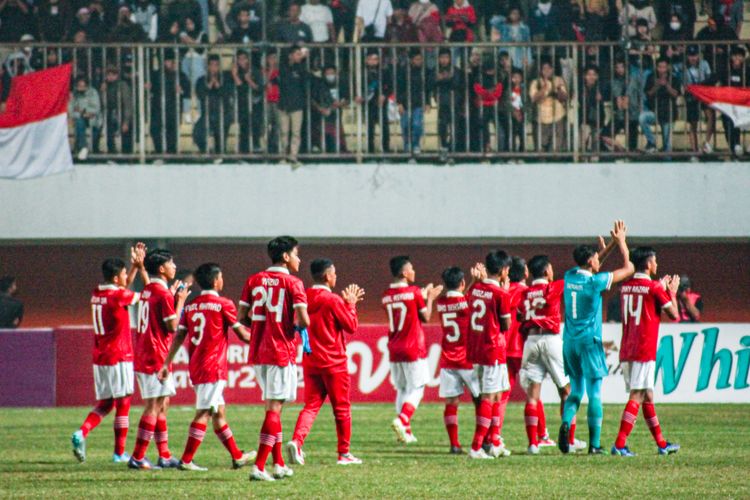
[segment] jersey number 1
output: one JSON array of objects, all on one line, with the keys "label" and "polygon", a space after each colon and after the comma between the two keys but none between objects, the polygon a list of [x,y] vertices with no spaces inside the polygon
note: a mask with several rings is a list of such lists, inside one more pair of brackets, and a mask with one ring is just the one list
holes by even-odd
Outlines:
[{"label": "jersey number 1", "polygon": [[105,335],[103,324],[102,316],[103,306],[100,304],[92,304],[92,317],[95,335]]}]

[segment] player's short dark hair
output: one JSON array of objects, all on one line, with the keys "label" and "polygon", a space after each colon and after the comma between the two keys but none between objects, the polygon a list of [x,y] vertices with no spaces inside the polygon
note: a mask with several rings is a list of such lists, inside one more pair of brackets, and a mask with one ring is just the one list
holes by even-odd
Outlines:
[{"label": "player's short dark hair", "polygon": [[3,276],[0,280],[0,293],[7,293],[13,285],[17,279],[13,276]]},{"label": "player's short dark hair", "polygon": [[596,248],[590,245],[579,245],[574,249],[573,254],[573,258],[575,262],[578,266],[585,266],[588,264],[588,260],[597,253]]},{"label": "player's short dark hair", "polygon": [[464,273],[460,267],[453,266],[446,269],[442,272],[442,279],[445,285],[448,290],[454,290],[458,289],[461,283],[464,278]]},{"label": "player's short dark hair", "polygon": [[274,264],[282,262],[284,253],[291,253],[295,247],[299,244],[297,240],[291,236],[279,236],[270,241],[267,246],[267,250],[269,257]]},{"label": "player's short dark hair", "polygon": [[119,258],[108,258],[104,260],[101,267],[102,271],[103,279],[107,282],[109,282],[121,272],[126,266],[125,262]]},{"label": "player's short dark hair", "polygon": [[310,265],[310,268],[313,279],[317,281],[321,281],[323,280],[328,269],[334,265],[332,260],[327,258],[319,258],[313,260]]},{"label": "player's short dark hair", "polygon": [[512,260],[510,256],[503,250],[499,250],[488,253],[485,259],[485,264],[488,274],[493,275],[499,274],[504,268],[508,268],[511,266]]},{"label": "player's short dark hair", "polygon": [[511,265],[509,271],[509,278],[511,282],[520,282],[524,280],[526,276],[526,260],[519,256],[513,256],[511,260]]},{"label": "player's short dark hair", "polygon": [[221,272],[221,269],[219,265],[215,263],[203,263],[194,272],[195,279],[203,291],[204,290],[210,290],[214,288],[214,283]]},{"label": "player's short dark hair", "polygon": [[411,262],[409,256],[397,256],[390,259],[389,263],[390,271],[393,277],[398,278],[401,274],[404,267],[407,263]]},{"label": "player's short dark hair", "polygon": [[151,275],[155,275],[159,274],[159,268],[173,259],[172,253],[165,249],[156,248],[148,252],[144,261],[144,265],[147,272]]},{"label": "player's short dark hair", "polygon": [[643,246],[641,247],[637,247],[630,252],[630,260],[634,265],[636,271],[644,271],[648,266],[648,262],[650,258],[656,256],[656,252],[654,248],[650,247]]},{"label": "player's short dark hair", "polygon": [[185,281],[185,279],[191,276],[195,277],[195,272],[191,269],[187,268],[185,269],[181,269],[176,272],[175,277],[176,280]]},{"label": "player's short dark hair", "polygon": [[537,255],[532,257],[528,264],[529,271],[533,279],[538,279],[544,277],[546,270],[550,263],[549,257],[546,255]]}]

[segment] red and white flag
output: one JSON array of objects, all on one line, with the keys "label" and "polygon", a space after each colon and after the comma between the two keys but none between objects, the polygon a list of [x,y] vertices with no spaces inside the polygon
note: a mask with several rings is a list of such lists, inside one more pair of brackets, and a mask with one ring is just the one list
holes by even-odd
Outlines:
[{"label": "red and white flag", "polygon": [[696,98],[716,110],[731,118],[735,126],[739,128],[746,129],[750,128],[750,88],[731,87],[727,86],[723,87],[719,87],[698,85],[688,85],[687,90],[693,94]]},{"label": "red and white flag", "polygon": [[70,92],[71,64],[66,64],[57,67],[13,77],[5,111],[0,117],[0,177],[20,179],[38,177],[73,170],[73,165],[68,136],[67,115]]}]

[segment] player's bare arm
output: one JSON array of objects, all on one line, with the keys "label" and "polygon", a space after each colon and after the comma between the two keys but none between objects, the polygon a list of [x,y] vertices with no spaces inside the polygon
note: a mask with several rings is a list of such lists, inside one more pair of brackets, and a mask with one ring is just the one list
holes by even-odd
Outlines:
[{"label": "player's bare arm", "polygon": [[306,306],[295,306],[297,324],[299,328],[307,328],[310,324],[310,320],[308,312]]},{"label": "player's bare arm", "polygon": [[422,293],[425,295],[426,305],[424,310],[419,312],[419,315],[422,322],[429,322],[431,317],[434,302],[444,290],[442,285],[435,286],[431,283],[423,288]]},{"label": "player's bare arm", "polygon": [[249,307],[241,304],[238,307],[237,318],[240,323],[248,329],[251,325],[251,320],[249,314]]},{"label": "player's bare arm", "polygon": [[175,292],[176,301],[175,312],[175,317],[167,321],[166,324],[168,331],[172,332],[176,332],[178,328],[179,319],[182,315],[185,302],[189,294],[189,289],[184,286],[179,286],[183,283],[178,281]]},{"label": "player's bare arm", "polygon": [[169,367],[173,361],[176,355],[183,343],[187,335],[187,329],[182,328],[177,331],[177,333],[162,367],[158,373],[158,378],[162,382],[168,378],[169,374]]},{"label": "player's bare arm", "polygon": [[249,344],[251,339],[251,335],[249,331],[240,322],[232,327],[234,332],[241,341],[245,343]]},{"label": "player's bare arm", "polygon": [[661,308],[671,320],[679,320],[679,314],[677,300],[677,292],[679,288],[680,281],[680,277],[676,275],[671,276],[667,275],[661,280],[663,286],[668,292],[671,299],[671,307]]},{"label": "player's bare arm", "polygon": [[598,252],[600,264],[603,264],[612,251],[616,245],[616,241],[613,239],[611,239],[608,244],[602,236],[598,236],[598,245],[599,249]]},{"label": "player's bare arm", "polygon": [[630,255],[626,240],[627,230],[625,223],[621,220],[617,220],[614,225],[614,227],[610,234],[612,238],[616,243],[621,254],[622,258],[622,264],[620,268],[616,269],[613,273],[613,283],[619,283],[630,277],[634,272],[634,266],[632,262],[630,262]]}]

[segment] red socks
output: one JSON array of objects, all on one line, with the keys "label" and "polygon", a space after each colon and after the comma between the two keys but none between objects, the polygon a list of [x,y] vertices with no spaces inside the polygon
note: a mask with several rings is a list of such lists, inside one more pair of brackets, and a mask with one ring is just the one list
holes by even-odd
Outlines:
[{"label": "red socks", "polygon": [[575,414],[572,419],[570,424],[569,439],[569,444],[573,445],[575,442],[575,434],[577,422],[577,420]]},{"label": "red socks", "polygon": [[206,433],[206,424],[195,422],[191,422],[188,438],[182,458],[182,463],[187,463],[192,462],[194,456],[197,450],[204,438]]},{"label": "red socks", "polygon": [[449,438],[451,447],[461,447],[458,437],[458,405],[446,404],[444,412],[444,422]]},{"label": "red socks", "polygon": [[276,412],[266,411],[266,415],[260,433],[259,445],[255,464],[259,470],[264,470],[268,456],[276,444],[277,436],[282,430],[280,418],[280,414]]},{"label": "red socks", "polygon": [[242,452],[237,446],[231,430],[227,423],[220,429],[215,431],[216,436],[217,436],[224,446],[227,449],[234,460],[239,460],[242,456]]},{"label": "red socks", "polygon": [[416,409],[412,404],[408,403],[404,403],[401,408],[401,412],[398,417],[404,425],[408,428],[410,427],[410,421],[414,413],[415,413]]},{"label": "red socks", "polygon": [[498,411],[493,414],[493,419],[496,418],[498,419],[497,426],[497,431],[498,445],[499,443],[499,439],[502,434],[503,424],[508,402],[510,398],[511,391],[507,391],[502,394],[501,399],[498,405]]},{"label": "red socks", "polygon": [[622,414],[619,431],[615,443],[615,448],[622,448],[626,446],[627,439],[633,428],[636,421],[639,409],[639,403],[629,400]]},{"label": "red socks", "polygon": [[121,455],[125,452],[125,448],[129,425],[129,412],[131,403],[131,399],[130,395],[125,397],[116,399],[115,404],[116,411],[114,423],[114,430],[115,440],[114,453],[117,455]]},{"label": "red socks", "polygon": [[336,419],[335,422],[338,441],[338,451],[339,455],[347,454],[350,450],[351,430],[351,419],[350,417],[346,419]]},{"label": "red socks", "polygon": [[156,417],[151,415],[143,415],[140,420],[138,428],[138,432],[134,451],[132,457],[137,460],[142,460],[148,448],[150,442],[153,437],[156,424]]},{"label": "red socks", "polygon": [[650,431],[655,441],[660,448],[664,448],[666,445],[666,441],[663,436],[655,409],[654,403],[650,402],[644,402],[642,406],[644,418],[645,418]]},{"label": "red socks", "polygon": [[480,449],[490,426],[492,414],[492,404],[489,400],[483,399],[477,407],[476,410],[476,425],[474,437],[472,443],[472,450],[476,451]]},{"label": "red socks", "polygon": [[168,446],[168,430],[166,416],[161,415],[157,418],[154,436],[160,457],[166,459],[171,458],[171,453]]},{"label": "red socks", "polygon": [[538,419],[537,436],[542,437],[547,436],[546,419],[543,402],[539,399],[537,402],[537,408],[536,408]]},{"label": "red socks", "polygon": [[80,429],[82,432],[84,438],[86,438],[90,431],[99,425],[101,421],[112,409],[114,404],[112,399],[100,400],[87,416]]},{"label": "red socks", "polygon": [[538,429],[539,425],[538,410],[538,404],[527,403],[524,410],[525,424],[529,445],[530,446],[538,446]]}]

